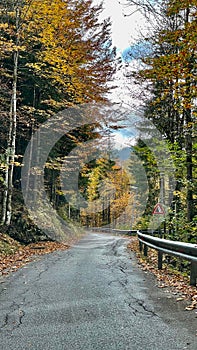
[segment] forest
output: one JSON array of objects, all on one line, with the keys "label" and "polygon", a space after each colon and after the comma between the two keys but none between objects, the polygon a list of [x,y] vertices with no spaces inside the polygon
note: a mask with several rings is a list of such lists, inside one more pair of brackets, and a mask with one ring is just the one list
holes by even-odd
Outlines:
[{"label": "forest", "polygon": [[[80,109],[85,105],[108,105],[110,89],[115,89],[114,76],[120,68],[120,61],[112,44],[110,19],[98,20],[104,6],[91,0],[82,1],[72,0],[2,0],[0,5],[1,27],[0,45],[1,49],[1,73],[0,156],[0,213],[1,219],[0,233],[6,233],[18,241],[27,243],[46,238],[47,229],[41,230],[29,214],[21,184],[21,174],[24,168],[23,159],[27,148],[34,134],[32,147],[38,150],[36,157],[39,158],[42,151],[40,128],[65,110]],[[132,12],[134,7],[141,11],[149,23],[150,29],[148,33],[139,35],[139,41],[135,46],[135,51],[131,46],[125,70],[128,88],[132,97],[134,85],[138,87],[141,105],[145,118],[153,123],[166,142],[175,166],[176,185],[166,219],[162,226],[165,230],[165,235],[173,239],[195,242],[197,231],[197,133],[197,0],[160,0],[156,1],[138,0],[126,0]],[[161,181],[157,163],[147,144],[139,138],[131,149],[129,168],[131,172],[133,167],[137,168],[136,155],[145,170],[148,183],[148,196],[147,205],[139,220],[135,220],[131,213],[141,205],[135,194],[136,178],[130,179],[126,171],[109,154],[109,138],[103,126],[102,113],[96,111],[89,124],[77,125],[57,141],[48,155],[44,171],[44,191],[49,203],[62,219],[70,224],[71,229],[83,227],[98,227],[111,224],[120,228],[128,229],[124,222],[124,211],[131,218],[133,229],[147,229],[152,213],[152,207],[157,203]],[[62,189],[60,175],[63,166],[68,159],[75,168],[75,160],[68,158],[75,148],[96,139],[104,150],[101,156],[84,164],[79,175],[79,192],[88,202],[88,209],[81,209],[72,203],[77,201],[70,193],[70,201]],[[112,130],[119,128],[118,123],[121,116],[108,112],[106,122]],[[35,201],[39,188],[31,187],[29,183],[31,178],[29,174],[26,180],[27,191]],[[29,162],[28,174],[35,173],[34,181],[41,175]],[[51,219],[46,214],[44,219],[47,227]],[[134,60],[139,62],[138,68],[131,64]],[[102,184],[103,180],[111,184],[105,188]],[[102,134],[108,147],[104,148]],[[116,193],[111,196],[110,189]],[[102,187],[102,194],[98,188]]]},{"label": "forest", "polygon": [[[187,241],[196,241],[197,226],[196,221],[197,208],[196,155],[197,144],[196,123],[197,109],[196,98],[197,94],[196,67],[197,49],[196,45],[197,39],[197,1],[174,1],[155,1],[154,8],[152,2],[141,1],[141,7],[150,22],[153,21],[150,32],[143,40],[144,45],[139,46],[139,51],[137,54],[144,66],[137,71],[132,71],[130,75],[131,82],[134,79],[137,83],[143,85],[145,92],[142,90],[142,99],[144,99],[144,113],[146,118],[151,120],[167,141],[175,165],[176,187],[173,193],[173,200],[166,223],[170,231],[176,232],[170,236]],[[151,174],[155,166],[151,166],[150,159],[146,145],[138,143],[136,152],[140,152],[143,158],[150,176],[149,186],[154,187],[154,178]]]}]

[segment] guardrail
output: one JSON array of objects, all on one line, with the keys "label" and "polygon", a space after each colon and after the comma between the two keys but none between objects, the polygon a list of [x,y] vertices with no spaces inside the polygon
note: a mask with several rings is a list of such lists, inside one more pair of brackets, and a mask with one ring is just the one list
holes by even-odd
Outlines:
[{"label": "guardrail", "polygon": [[88,227],[90,228],[85,228],[87,229],[95,232],[97,231],[109,233],[114,233],[126,235],[132,236],[130,235],[135,235],[137,234],[137,230],[126,230],[116,229],[108,227]]},{"label": "guardrail", "polygon": [[158,269],[162,269],[163,258],[163,254],[173,255],[191,261],[190,278],[190,285],[196,286],[197,274],[197,245],[195,244],[187,243],[159,238],[144,234],[139,231],[137,231],[138,238],[140,246],[140,251],[144,251],[144,256],[147,256],[148,252],[148,246],[153,249],[158,250]]}]

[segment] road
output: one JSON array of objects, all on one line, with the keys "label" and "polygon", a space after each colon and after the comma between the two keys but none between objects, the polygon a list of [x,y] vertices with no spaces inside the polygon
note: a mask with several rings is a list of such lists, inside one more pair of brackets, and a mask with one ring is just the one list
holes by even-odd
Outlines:
[{"label": "road", "polygon": [[89,233],[69,250],[55,252],[38,258],[0,282],[0,349],[5,350],[24,350],[28,349],[39,350],[144,350],[196,350],[195,321],[195,314],[184,310],[183,305],[177,302],[174,297],[155,286],[155,280],[153,276],[140,270],[133,254],[128,252],[126,248],[128,242],[127,238],[105,234]]}]

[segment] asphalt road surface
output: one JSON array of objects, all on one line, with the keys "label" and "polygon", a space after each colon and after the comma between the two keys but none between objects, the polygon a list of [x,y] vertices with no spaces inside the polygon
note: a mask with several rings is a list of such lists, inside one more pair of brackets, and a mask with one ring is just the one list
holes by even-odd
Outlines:
[{"label": "asphalt road surface", "polygon": [[40,258],[0,281],[0,350],[21,350],[25,349],[42,350],[127,350],[172,350],[197,349],[196,325],[195,312],[185,311],[182,302],[177,302],[173,296],[156,287],[156,282],[153,276],[140,270],[133,255],[128,253],[126,247],[128,240],[122,237],[103,234],[90,233],[77,244],[69,250],[55,252]]}]

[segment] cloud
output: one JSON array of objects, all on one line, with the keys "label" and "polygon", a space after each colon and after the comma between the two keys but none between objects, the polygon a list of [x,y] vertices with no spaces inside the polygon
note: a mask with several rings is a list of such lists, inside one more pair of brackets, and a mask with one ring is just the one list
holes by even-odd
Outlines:
[{"label": "cloud", "polygon": [[122,1],[121,4],[116,0],[104,0],[103,4],[105,9],[101,15],[101,19],[105,18],[110,17],[112,22],[112,39],[113,45],[117,47],[121,52],[130,45],[131,45],[139,39],[139,31],[143,31],[146,25],[146,21],[143,15],[138,11],[132,7],[133,14],[130,16],[131,8],[124,7],[124,3],[126,6],[126,1]]},{"label": "cloud", "polygon": [[118,150],[129,147],[135,144],[135,139],[134,135],[128,134],[128,129],[126,133],[123,131],[119,132],[121,131],[114,132],[112,136],[113,140],[113,145],[115,149],[120,149]]}]

